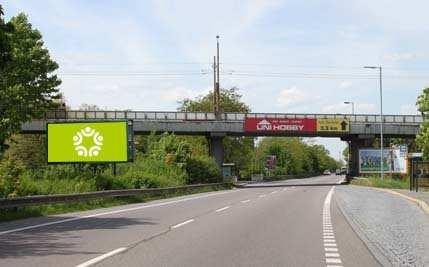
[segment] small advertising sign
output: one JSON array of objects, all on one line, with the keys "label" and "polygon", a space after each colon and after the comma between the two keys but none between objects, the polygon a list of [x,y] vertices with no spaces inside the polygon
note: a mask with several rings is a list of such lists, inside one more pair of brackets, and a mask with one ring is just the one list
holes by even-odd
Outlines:
[{"label": "small advertising sign", "polygon": [[350,124],[348,119],[340,119],[336,118],[338,119],[317,119],[317,131],[320,132],[349,132],[350,128]]},{"label": "small advertising sign", "polygon": [[245,118],[244,128],[246,132],[316,132],[316,119],[285,119],[263,118]]}]

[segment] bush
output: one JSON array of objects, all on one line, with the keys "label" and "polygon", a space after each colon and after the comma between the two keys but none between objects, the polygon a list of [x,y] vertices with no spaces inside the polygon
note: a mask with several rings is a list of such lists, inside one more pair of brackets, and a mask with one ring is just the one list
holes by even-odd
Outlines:
[{"label": "bush", "polygon": [[215,161],[211,158],[206,156],[201,156],[194,158],[188,158],[186,165],[186,170],[188,174],[188,178],[187,183],[193,184],[198,183],[213,183],[221,181],[221,172]]},{"label": "bush", "polygon": [[24,169],[23,165],[19,161],[5,160],[0,165],[0,197],[15,197],[19,195],[20,181],[20,176]]}]

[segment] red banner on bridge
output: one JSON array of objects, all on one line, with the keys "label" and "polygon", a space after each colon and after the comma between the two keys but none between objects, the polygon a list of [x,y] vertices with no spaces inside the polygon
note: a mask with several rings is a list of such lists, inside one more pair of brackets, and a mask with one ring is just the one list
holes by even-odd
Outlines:
[{"label": "red banner on bridge", "polygon": [[244,124],[244,128],[246,132],[316,132],[317,128],[317,124],[316,119],[287,119],[265,118],[246,118]]}]

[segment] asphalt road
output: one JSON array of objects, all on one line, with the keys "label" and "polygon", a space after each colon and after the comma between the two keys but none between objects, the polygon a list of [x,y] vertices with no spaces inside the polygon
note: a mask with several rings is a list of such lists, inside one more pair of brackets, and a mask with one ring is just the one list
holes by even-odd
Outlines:
[{"label": "asphalt road", "polygon": [[255,187],[200,194],[144,203],[43,218],[36,218],[0,224],[0,266],[90,266],[96,264],[100,266],[380,266],[364,244],[354,232],[340,211],[335,200],[335,184],[343,177],[337,176],[325,176],[277,183],[260,184]]}]

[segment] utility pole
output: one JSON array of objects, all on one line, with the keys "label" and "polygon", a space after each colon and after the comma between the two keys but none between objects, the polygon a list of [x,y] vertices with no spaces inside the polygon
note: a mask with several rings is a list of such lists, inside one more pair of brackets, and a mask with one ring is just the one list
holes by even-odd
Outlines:
[{"label": "utility pole", "polygon": [[214,83],[213,88],[213,111],[215,115],[216,119],[217,117],[218,112],[217,95],[217,78],[216,74],[217,70],[216,63],[216,56],[214,56],[213,59],[213,75],[214,73],[213,80]]},{"label": "utility pole", "polygon": [[214,104],[213,102],[215,117],[218,121],[219,120],[221,119],[220,108],[220,84],[219,80],[220,76],[220,69],[219,64],[220,66],[219,51],[219,37],[218,35],[216,36],[217,42],[217,55],[215,58],[214,63],[214,76],[215,80],[214,85]]}]

